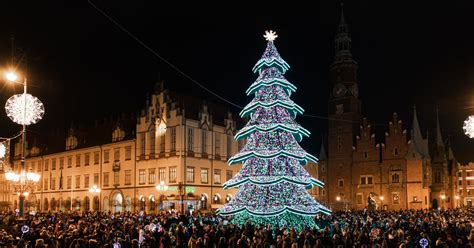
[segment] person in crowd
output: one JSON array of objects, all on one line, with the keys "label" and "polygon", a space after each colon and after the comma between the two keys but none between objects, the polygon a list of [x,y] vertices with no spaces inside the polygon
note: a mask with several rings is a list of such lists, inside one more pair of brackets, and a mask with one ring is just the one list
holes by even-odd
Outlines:
[{"label": "person in crowd", "polygon": [[[473,247],[474,239],[474,229],[471,222],[474,218],[474,211],[469,209],[450,209],[446,210],[411,210],[389,211],[353,211],[337,212],[327,216],[317,216],[315,220],[319,228],[304,228],[300,230],[290,226],[265,226],[253,223],[250,220],[242,226],[234,225],[231,219],[225,219],[212,213],[193,212],[190,216],[183,217],[174,212],[162,212],[153,214],[130,212],[117,213],[105,212],[40,212],[28,216],[22,221],[17,220],[13,212],[0,212],[0,247],[82,247],[91,248],[100,247],[123,248],[145,247],[200,248],[221,248],[226,247],[235,248],[305,248],[372,247],[394,248],[405,247],[420,247],[420,239],[426,239],[430,247]],[[22,225],[28,226],[27,233],[23,231]]]}]

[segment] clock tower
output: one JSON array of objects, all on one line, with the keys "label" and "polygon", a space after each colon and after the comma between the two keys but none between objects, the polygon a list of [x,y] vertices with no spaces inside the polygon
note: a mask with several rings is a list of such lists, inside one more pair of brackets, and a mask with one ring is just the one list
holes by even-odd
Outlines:
[{"label": "clock tower", "polygon": [[325,186],[329,201],[328,204],[332,209],[337,210],[351,208],[352,204],[351,199],[356,199],[352,195],[351,186],[354,182],[351,181],[353,148],[361,121],[361,105],[359,97],[357,78],[358,63],[352,58],[351,49],[351,38],[349,33],[347,24],[345,23],[343,10],[341,5],[341,17],[335,40],[335,54],[334,61],[330,67],[330,80],[332,89],[330,95],[328,105],[328,113],[329,117],[328,128],[328,157],[327,162],[328,172]]}]

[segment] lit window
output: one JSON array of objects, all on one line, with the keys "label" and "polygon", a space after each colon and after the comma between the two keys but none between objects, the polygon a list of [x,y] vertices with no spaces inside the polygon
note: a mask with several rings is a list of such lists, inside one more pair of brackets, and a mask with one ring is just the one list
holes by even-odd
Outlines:
[{"label": "lit window", "polygon": [[190,166],[186,167],[186,176],[187,182],[194,182],[194,167],[188,167]]},{"label": "lit window", "polygon": [[175,167],[170,167],[169,170],[169,182],[172,183],[176,182],[176,176],[177,168]]},{"label": "lit window", "polygon": [[146,171],[144,169],[140,169],[139,172],[139,184],[145,184],[146,180],[146,175],[145,177]]},{"label": "lit window", "polygon": [[156,169],[154,168],[149,168],[149,184],[155,184],[156,182]]},{"label": "lit window", "polygon": [[221,170],[219,169],[215,169],[214,172],[214,184],[220,184],[221,182]]},{"label": "lit window", "polygon": [[125,185],[131,185],[131,170],[125,170]]},{"label": "lit window", "polygon": [[344,180],[343,179],[339,179],[338,182],[338,186],[340,187],[344,187]]},{"label": "lit window", "polygon": [[208,169],[201,169],[201,183],[206,183],[207,185],[208,181]]}]

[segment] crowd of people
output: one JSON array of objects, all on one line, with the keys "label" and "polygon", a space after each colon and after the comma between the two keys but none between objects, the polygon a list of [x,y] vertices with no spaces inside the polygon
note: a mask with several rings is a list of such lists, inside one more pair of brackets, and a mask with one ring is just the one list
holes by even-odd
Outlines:
[{"label": "crowd of people", "polygon": [[422,247],[419,240],[426,239],[427,247],[472,247],[474,240],[474,230],[471,222],[474,218],[474,211],[467,209],[450,209],[444,210],[364,211],[356,211],[338,212],[328,216],[317,216],[316,219],[319,229],[297,231],[292,227],[255,226],[250,221],[244,226],[235,226],[228,220],[212,214],[196,212],[188,216],[181,216],[173,212],[165,212],[158,214],[148,214],[141,212],[112,213],[108,212],[58,213],[39,213],[27,215],[26,220],[18,220],[14,212],[0,212],[0,247],[110,247],[114,248],[139,247],[187,247],[191,248],[255,247],[295,248],[332,247]]}]

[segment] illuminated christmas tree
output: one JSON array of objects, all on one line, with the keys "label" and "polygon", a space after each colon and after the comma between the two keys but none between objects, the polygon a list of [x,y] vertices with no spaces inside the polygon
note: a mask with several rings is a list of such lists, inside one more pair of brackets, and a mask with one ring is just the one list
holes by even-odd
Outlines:
[{"label": "illuminated christmas tree", "polygon": [[246,145],[235,155],[228,160],[229,164],[243,163],[242,169],[231,179],[224,184],[224,188],[238,187],[238,192],[233,199],[217,212],[223,216],[231,216],[234,223],[240,225],[245,224],[250,218],[254,224],[278,226],[294,226],[298,229],[316,227],[314,216],[319,213],[330,214],[329,210],[314,200],[307,190],[315,186],[323,187],[323,183],[313,178],[303,167],[309,161],[317,162],[317,158],[309,154],[298,145],[304,136],[308,137],[311,133],[299,125],[295,120],[296,116],[303,113],[303,109],[290,99],[291,94],[296,90],[295,86],[285,79],[283,76],[290,66],[281,58],[274,44],[274,40],[278,36],[272,31],[266,31],[265,37],[268,42],[267,47],[262,57],[253,68],[253,72],[259,74],[258,78],[246,91],[247,95],[254,95],[253,100],[240,112],[241,118],[249,117],[249,121],[235,136],[235,140],[247,139]]}]

